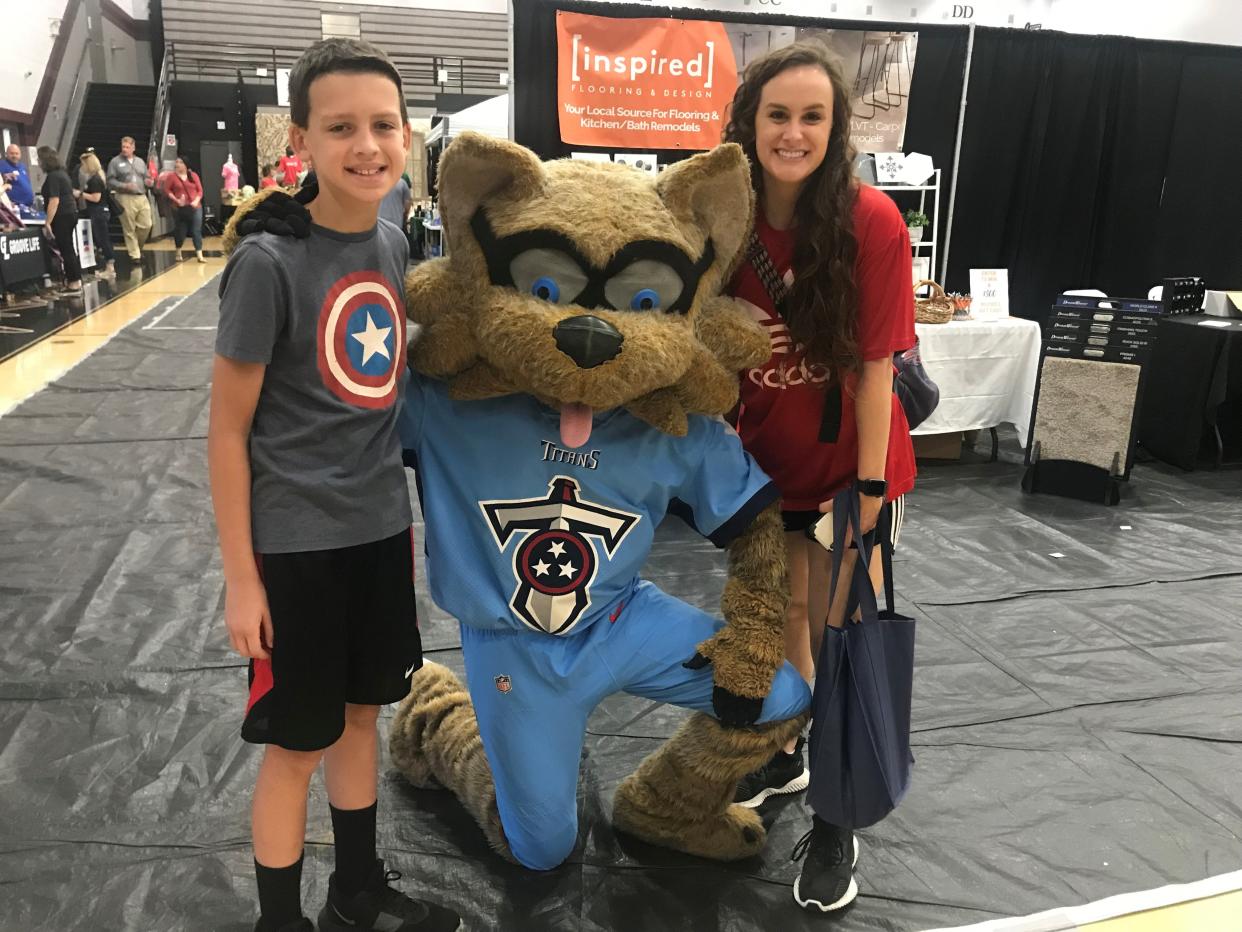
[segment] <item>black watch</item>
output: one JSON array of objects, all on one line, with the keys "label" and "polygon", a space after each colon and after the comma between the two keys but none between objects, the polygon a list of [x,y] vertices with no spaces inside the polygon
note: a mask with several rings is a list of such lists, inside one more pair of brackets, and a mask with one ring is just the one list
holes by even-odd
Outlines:
[{"label": "black watch", "polygon": [[858,479],[856,485],[860,494],[864,496],[879,498],[885,498],[887,491],[887,482],[883,479]]}]

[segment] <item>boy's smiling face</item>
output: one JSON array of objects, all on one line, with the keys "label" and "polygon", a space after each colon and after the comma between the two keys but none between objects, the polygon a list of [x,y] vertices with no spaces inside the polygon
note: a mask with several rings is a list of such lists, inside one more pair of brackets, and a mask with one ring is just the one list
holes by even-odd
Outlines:
[{"label": "boy's smiling face", "polygon": [[390,78],[377,73],[333,72],[317,77],[309,87],[309,117],[307,127],[291,126],[290,139],[298,155],[313,162],[321,194],[326,194],[342,207],[378,204],[401,176],[410,143],[410,129],[402,120],[398,88]]}]

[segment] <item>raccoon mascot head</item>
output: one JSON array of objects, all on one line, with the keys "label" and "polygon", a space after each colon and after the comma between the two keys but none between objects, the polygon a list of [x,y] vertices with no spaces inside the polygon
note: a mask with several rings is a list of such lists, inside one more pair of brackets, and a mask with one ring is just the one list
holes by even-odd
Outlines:
[{"label": "raccoon mascot head", "polygon": [[409,357],[418,372],[452,381],[456,398],[477,398],[526,391],[561,411],[563,442],[576,447],[587,441],[592,412],[622,406],[663,432],[684,435],[687,414],[723,414],[737,402],[737,371],[761,363],[771,353],[766,335],[729,299],[718,296],[738,259],[749,230],[752,200],[748,166],[740,147],[730,144],[673,165],[656,177],[621,164],[563,160],[545,163],[517,144],[468,133],[456,139],[441,160],[439,191],[449,257],[422,264],[406,281],[409,317],[424,328]]}]

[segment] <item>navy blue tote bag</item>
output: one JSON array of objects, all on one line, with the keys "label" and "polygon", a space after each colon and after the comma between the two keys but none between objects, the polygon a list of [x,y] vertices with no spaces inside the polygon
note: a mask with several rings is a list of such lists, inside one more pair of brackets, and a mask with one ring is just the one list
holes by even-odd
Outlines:
[{"label": "navy blue tote bag", "polygon": [[[862,538],[851,586],[844,628],[827,628],[818,659],[809,752],[810,783],[809,803],[820,819],[851,830],[876,824],[897,806],[909,787],[913,762],[909,743],[915,631],[915,621],[893,611],[889,509],[884,508],[878,533],[885,570],[886,610],[879,611],[867,568],[876,553],[868,540]],[[846,527],[852,527],[855,541],[861,540],[858,491],[850,489],[834,499],[833,592],[836,588]],[[851,623],[855,609],[860,609],[860,621]]]}]

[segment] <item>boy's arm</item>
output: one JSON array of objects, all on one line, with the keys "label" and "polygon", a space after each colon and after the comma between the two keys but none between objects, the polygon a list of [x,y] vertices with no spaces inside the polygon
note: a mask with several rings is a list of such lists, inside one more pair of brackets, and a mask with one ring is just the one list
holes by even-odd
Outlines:
[{"label": "boy's arm", "polygon": [[254,556],[251,529],[251,474],[249,454],[249,434],[266,369],[265,364],[240,362],[216,354],[214,361],[208,440],[208,455],[211,490],[223,561],[226,587],[226,622],[232,647],[242,656],[270,660],[269,650],[273,643],[273,631],[265,592]]}]

